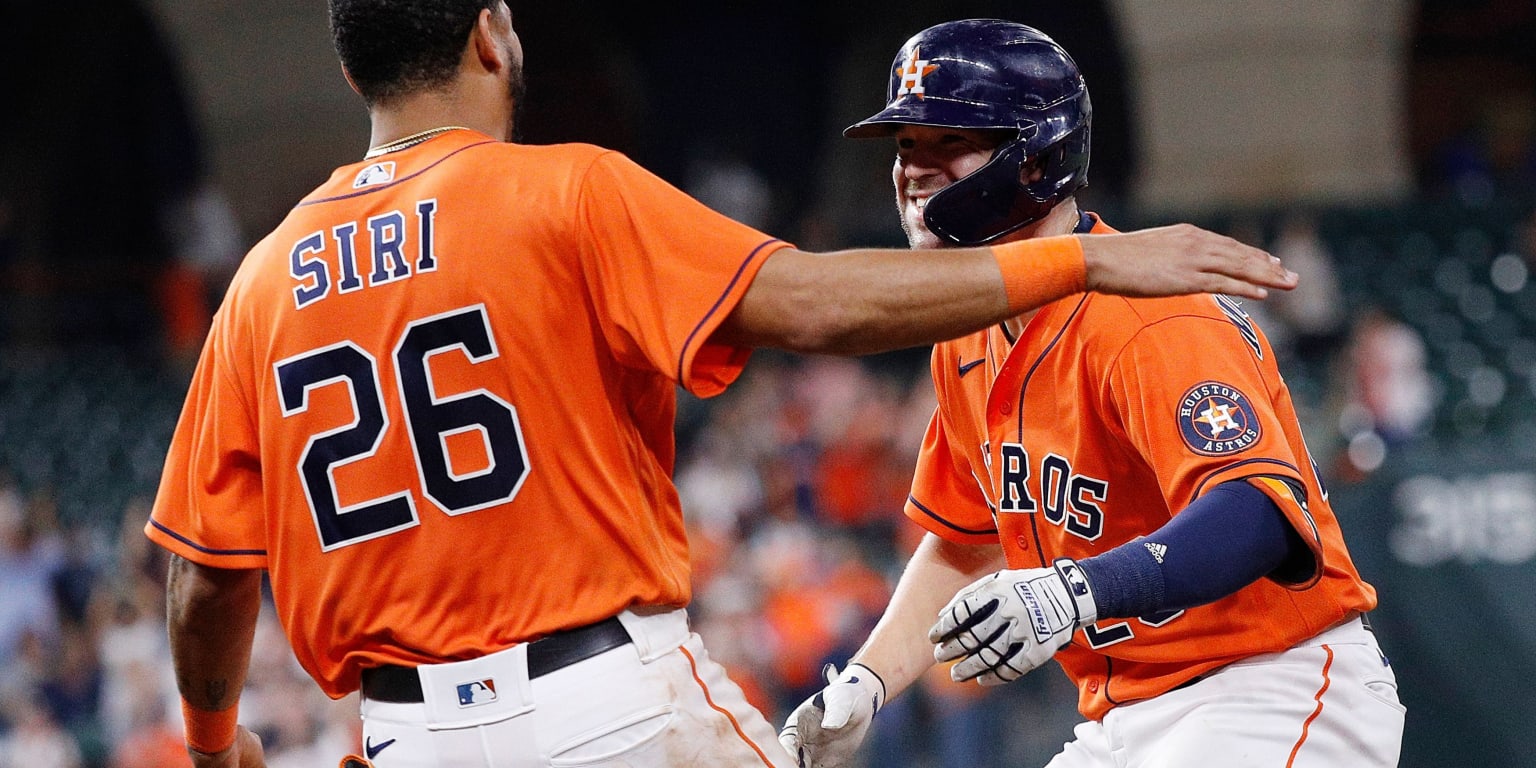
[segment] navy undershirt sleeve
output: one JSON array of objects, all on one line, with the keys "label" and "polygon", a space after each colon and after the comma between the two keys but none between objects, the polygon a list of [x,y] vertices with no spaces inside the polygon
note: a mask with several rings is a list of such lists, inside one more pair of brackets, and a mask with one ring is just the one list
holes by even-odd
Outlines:
[{"label": "navy undershirt sleeve", "polygon": [[1157,531],[1079,562],[1092,588],[1100,619],[1134,617],[1184,609],[1216,601],[1229,595],[1285,565],[1289,568],[1299,558],[1311,559],[1310,552],[1274,502],[1260,490],[1243,480],[1224,482],[1207,492]]}]

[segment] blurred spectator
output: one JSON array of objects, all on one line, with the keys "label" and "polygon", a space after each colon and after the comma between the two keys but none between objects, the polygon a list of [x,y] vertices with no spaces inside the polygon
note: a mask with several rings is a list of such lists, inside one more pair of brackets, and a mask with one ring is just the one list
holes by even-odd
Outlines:
[{"label": "blurred spectator", "polygon": [[698,200],[718,212],[753,227],[766,228],[772,220],[774,204],[772,187],[763,176],[737,153],[706,148],[690,159],[683,188]]},{"label": "blurred spectator", "polygon": [[[129,501],[119,525],[114,567],[104,575],[92,597],[90,615],[102,672],[100,723],[102,736],[108,744],[118,745],[135,738],[153,743],[172,720],[167,716],[178,713],[169,706],[176,702],[176,689],[169,663],[169,649],[165,631],[163,582],[168,564],[163,549],[150,545],[141,532],[149,512],[148,500],[140,498]],[[180,743],[179,719],[172,730]]]},{"label": "blurred spectator", "polygon": [[747,517],[761,509],[764,495],[762,485],[751,457],[719,429],[706,429],[695,442],[694,450],[685,465],[677,471],[676,480],[682,505],[692,522],[706,541],[732,536]]},{"label": "blurred spectator", "polygon": [[1353,402],[1363,407],[1373,429],[1390,444],[1404,442],[1417,436],[1429,417],[1433,406],[1433,388],[1426,364],[1426,352],[1424,342],[1415,330],[1382,311],[1373,309],[1364,313],[1355,323],[1350,355]]},{"label": "blurred spectator", "polygon": [[870,766],[900,765],[909,762],[914,753],[932,756],[934,768],[1000,768],[1008,761],[999,752],[992,728],[1009,706],[999,703],[999,691],[972,684],[956,683],[948,678],[950,664],[932,666],[913,688],[901,697],[888,703],[872,726],[868,749]]},{"label": "blurred spectator", "polygon": [[[304,768],[332,765],[345,753],[361,751],[361,724],[357,718],[356,699],[331,700],[314,685],[295,659],[282,631],[268,593],[259,616],[246,687],[241,698],[242,723],[261,736],[269,768]],[[355,722],[355,730],[348,727]]]},{"label": "blurred spectator", "polygon": [[1262,303],[1269,314],[1285,326],[1283,331],[1296,355],[1304,358],[1318,360],[1327,358],[1342,340],[1346,329],[1346,306],[1333,255],[1319,235],[1316,223],[1311,215],[1300,211],[1287,214],[1268,250],[1303,277],[1294,290],[1274,293]]},{"label": "blurred spectator", "polygon": [[841,431],[825,443],[815,474],[820,518],[833,526],[860,530],[883,539],[890,538],[889,526],[898,522],[910,485],[916,443],[898,444],[900,422],[893,416],[900,412],[901,394],[892,383],[871,379],[863,386],[859,400],[849,404]]},{"label": "blurred spectator", "polygon": [[1427,368],[1425,343],[1415,330],[1378,308],[1369,308],[1357,318],[1350,338],[1344,376],[1344,404],[1339,417],[1339,425],[1347,444],[1335,473],[1344,480],[1357,480],[1379,468],[1385,459],[1388,449],[1402,445],[1420,436],[1432,413],[1436,397],[1433,381]]},{"label": "blurred spectator", "polygon": [[163,720],[153,726],[137,731],[121,742],[117,742],[109,760],[108,768],[191,768],[192,764],[187,752],[180,730],[172,727]]},{"label": "blurred spectator", "polygon": [[4,737],[0,737],[0,768],[82,768],[83,762],[80,751],[73,738],[53,720],[45,709],[28,700],[10,701],[14,726]]},{"label": "blurred spectator", "polygon": [[62,562],[62,547],[57,539],[38,529],[28,517],[20,491],[0,480],[0,591],[5,597],[0,603],[0,671],[0,690],[13,694],[19,690],[26,690],[28,669],[18,658],[25,644],[30,641],[52,646],[59,634],[59,618],[51,580]]},{"label": "blurred spectator", "polygon": [[174,701],[175,689],[167,664],[169,649],[165,635],[163,614],[159,609],[161,601],[148,599],[144,591],[130,584],[108,586],[101,598],[98,612],[103,614],[97,634],[97,649],[103,669],[101,705],[102,732],[106,742],[116,744],[142,731],[156,729],[167,720],[166,701]]},{"label": "blurred spectator", "polygon": [[1487,96],[1478,107],[1476,119],[1461,132],[1450,136],[1435,148],[1431,156],[1431,188],[1447,188],[1460,199],[1474,203],[1484,203],[1498,193],[1527,193],[1536,183],[1536,95],[1515,88]]},{"label": "blurred spectator", "polygon": [[97,717],[100,703],[103,680],[102,671],[95,648],[83,627],[71,625],[61,634],[61,644],[51,650],[52,661],[46,677],[36,688],[51,719],[69,731],[79,743],[99,751],[101,743]]}]

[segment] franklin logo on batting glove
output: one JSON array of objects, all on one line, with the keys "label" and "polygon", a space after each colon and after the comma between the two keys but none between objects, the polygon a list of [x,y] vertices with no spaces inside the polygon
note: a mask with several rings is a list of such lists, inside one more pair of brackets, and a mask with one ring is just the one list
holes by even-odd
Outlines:
[{"label": "franklin logo on batting glove", "polygon": [[1014,585],[1026,609],[1033,620],[1033,624],[1037,640],[1043,643],[1052,636],[1052,625],[1046,616],[1045,610],[1040,604],[1028,582],[1019,582]]}]

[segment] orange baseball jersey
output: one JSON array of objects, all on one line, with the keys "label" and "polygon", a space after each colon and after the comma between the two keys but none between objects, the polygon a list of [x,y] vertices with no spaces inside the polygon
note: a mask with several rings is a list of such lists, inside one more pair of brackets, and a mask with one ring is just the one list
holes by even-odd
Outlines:
[{"label": "orange baseball jersey", "polygon": [[[1084,629],[1055,657],[1080,691],[1079,710],[1097,720],[1115,705],[1158,695],[1197,675],[1247,656],[1284,649],[1329,627],[1351,613],[1375,607],[1375,592],[1357,573],[1305,445],[1294,408],[1267,339],[1233,300],[1210,294],[1163,299],[1133,299],[1084,293],[1048,305],[1036,313],[1012,348],[999,327],[936,346],[931,360],[938,405],[923,444],[905,513],[931,532],[952,541],[975,544],[1000,543],[1011,568],[1046,567],[1057,557],[1087,558],[1154,531],[1212,486],[1239,479],[1253,483],[1275,501],[1312,551],[1319,568],[1290,583],[1264,578],[1215,603],[1167,615],[1104,620]],[[1093,231],[1112,231],[1099,222]]]},{"label": "orange baseball jersey", "polygon": [[769,254],[786,244],[713,212],[617,153],[586,145],[520,146],[457,129],[415,146],[339,169],[249,253],[230,286],[203,351],[172,443],[147,535],[188,560],[215,567],[268,569],[279,617],[301,664],[333,698],[358,689],[361,668],[381,664],[417,665],[468,658],[605,618],[632,606],[683,606],[691,599],[684,523],[672,479],[677,385],[703,396],[717,394],[739,374],[750,351],[709,342]]}]

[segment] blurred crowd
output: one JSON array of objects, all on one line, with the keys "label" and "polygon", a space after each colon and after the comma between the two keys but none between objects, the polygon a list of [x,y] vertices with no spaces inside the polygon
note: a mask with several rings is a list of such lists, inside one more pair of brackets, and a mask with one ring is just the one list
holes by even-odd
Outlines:
[{"label": "blurred crowd", "polygon": [[[0,765],[4,768],[166,768],[190,765],[183,744],[180,713],[165,628],[165,583],[168,554],[145,539],[142,528],[148,516],[148,500],[136,500],[124,512],[119,526],[62,525],[46,492],[24,497],[14,486],[0,484],[0,649]],[[299,669],[270,610],[261,615],[248,686],[242,701],[242,719],[260,732],[270,748],[269,766],[301,768],[334,764],[360,737],[355,702],[331,702]]]}]

